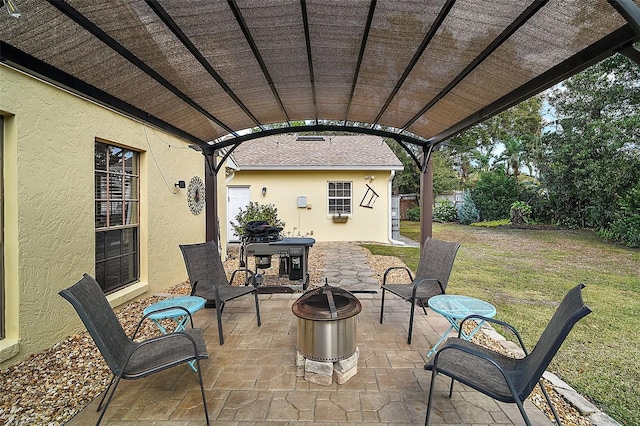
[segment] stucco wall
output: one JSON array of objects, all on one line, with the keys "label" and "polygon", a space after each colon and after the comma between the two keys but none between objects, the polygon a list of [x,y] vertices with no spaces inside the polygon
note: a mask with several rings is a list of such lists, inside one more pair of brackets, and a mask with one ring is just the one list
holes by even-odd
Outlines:
[{"label": "stucco wall", "polygon": [[[362,241],[389,242],[390,210],[389,180],[392,176],[390,171],[367,171],[363,170],[353,171],[281,171],[236,171],[232,180],[228,180],[228,186],[251,186],[251,201],[263,204],[274,204],[278,210],[278,217],[285,222],[284,235],[289,236],[311,236],[318,241]],[[334,223],[328,212],[327,181],[352,181],[352,214],[346,223]],[[367,184],[372,187],[379,196],[372,208],[359,207],[360,203],[367,190]],[[308,208],[297,208],[297,196],[307,196]],[[372,175],[376,177],[371,183],[363,177]],[[267,193],[263,196],[261,192],[263,187],[267,188]]]},{"label": "stucco wall", "polygon": [[95,246],[94,209],[94,143],[96,139],[140,151],[140,281],[108,297],[115,307],[140,295],[161,291],[187,278],[178,244],[203,241],[205,233],[205,214],[194,216],[187,206],[187,191],[175,188],[174,183],[181,179],[188,183],[192,176],[204,176],[202,155],[187,147],[187,143],[160,131],[149,127],[6,67],[0,65],[0,111],[5,117],[4,195],[5,255],[4,283],[6,296],[6,338],[0,341],[0,367],[12,364],[83,328],[74,311],[57,293],[79,279],[84,271],[93,275]]}]

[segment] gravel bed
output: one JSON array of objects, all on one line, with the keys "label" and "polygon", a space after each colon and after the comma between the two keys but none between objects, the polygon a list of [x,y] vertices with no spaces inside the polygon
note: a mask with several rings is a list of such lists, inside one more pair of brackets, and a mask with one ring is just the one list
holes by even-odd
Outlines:
[{"label": "gravel bed", "polygon": [[[111,378],[111,373],[88,333],[84,332],[77,335],[71,336],[42,352],[31,356],[23,362],[0,371],[0,425],[58,425],[63,424],[81,410],[106,388]],[[131,303],[116,313],[127,334],[133,333],[145,307],[160,300],[159,296],[151,296]],[[547,384],[547,388],[565,425],[589,426],[590,422],[579,413]],[[325,257],[321,243],[309,253],[310,283],[321,283]],[[372,255],[367,251],[369,263],[380,282],[386,268],[393,266],[405,266],[398,258]],[[278,276],[275,266],[265,271],[265,285],[277,285],[290,284],[290,280]],[[146,321],[139,333],[137,340],[142,340],[161,333],[153,323]],[[540,391],[536,390],[529,399],[549,415],[550,413]],[[166,293],[178,295],[189,294],[189,284],[185,282],[170,288]],[[484,344],[504,349],[494,341],[481,333],[477,333],[474,339],[482,339]],[[238,259],[233,257],[224,264],[228,272],[238,267]],[[253,267],[250,260],[249,268]]]}]

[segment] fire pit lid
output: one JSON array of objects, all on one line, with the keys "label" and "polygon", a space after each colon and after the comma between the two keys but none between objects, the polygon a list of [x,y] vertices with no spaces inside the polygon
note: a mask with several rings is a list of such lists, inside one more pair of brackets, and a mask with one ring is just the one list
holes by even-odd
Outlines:
[{"label": "fire pit lid", "polygon": [[293,303],[292,308],[293,314],[300,318],[310,320],[333,321],[348,318],[357,315],[362,309],[360,301],[351,293],[343,289],[326,285],[309,291],[304,294]]}]

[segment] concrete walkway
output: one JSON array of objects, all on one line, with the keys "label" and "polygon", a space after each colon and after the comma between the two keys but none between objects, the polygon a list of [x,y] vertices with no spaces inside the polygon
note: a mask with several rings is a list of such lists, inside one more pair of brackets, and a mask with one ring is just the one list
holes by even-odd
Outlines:
[{"label": "concrete walkway", "polygon": [[[301,294],[260,294],[262,326],[257,328],[252,298],[230,301],[223,311],[225,346],[219,346],[214,309],[203,309],[194,316],[196,326],[204,329],[210,358],[201,363],[211,424],[220,425],[354,425],[424,425],[431,373],[424,370],[424,355],[448,327],[447,320],[432,312],[416,315],[413,344],[407,345],[408,304],[397,297],[386,298],[384,324],[379,323],[380,293],[368,293],[377,290],[378,284],[361,248],[349,243],[326,244],[326,274],[329,284],[368,292],[356,294],[364,308],[357,318],[359,358],[357,374],[344,384],[324,386],[308,382],[295,374],[297,318],[291,313],[291,305]],[[121,383],[103,421],[107,425],[204,425],[203,407],[196,375],[186,364],[141,380]],[[519,425],[524,424],[515,405],[498,403],[456,382],[452,399],[448,397],[448,380],[444,377],[437,380],[434,398],[435,405],[430,425]],[[67,423],[72,426],[94,424],[97,419],[97,399]],[[532,403],[528,402],[524,405],[534,425],[552,424]]]},{"label": "concrete walkway", "polygon": [[380,285],[375,273],[369,265],[366,253],[364,249],[358,245],[339,242],[328,242],[326,243],[321,243],[321,248],[325,253],[325,264],[323,275],[327,280],[328,284],[332,286],[339,287],[359,295],[361,293],[379,293],[379,289]]}]

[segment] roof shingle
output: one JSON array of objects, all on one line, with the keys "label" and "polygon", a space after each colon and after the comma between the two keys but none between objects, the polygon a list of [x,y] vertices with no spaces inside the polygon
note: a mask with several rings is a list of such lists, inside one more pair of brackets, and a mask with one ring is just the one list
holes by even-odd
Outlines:
[{"label": "roof shingle", "polygon": [[278,169],[287,169],[292,168],[301,169],[363,169],[402,170],[403,165],[382,138],[374,136],[299,136],[295,134],[284,134],[243,142],[233,153],[233,157],[241,170]]}]

